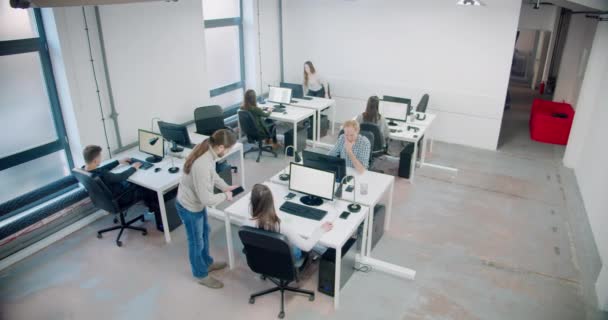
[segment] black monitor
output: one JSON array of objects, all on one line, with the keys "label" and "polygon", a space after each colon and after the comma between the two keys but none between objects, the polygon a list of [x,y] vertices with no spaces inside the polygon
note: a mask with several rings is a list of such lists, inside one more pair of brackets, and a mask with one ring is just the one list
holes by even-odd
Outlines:
[{"label": "black monitor", "polygon": [[335,173],[333,172],[320,170],[291,162],[290,167],[290,177],[289,190],[307,194],[299,200],[306,205],[314,206],[318,206],[322,204],[324,199],[329,200],[333,200],[335,184]]},{"label": "black monitor", "polygon": [[301,84],[297,84],[282,82],[280,82],[280,87],[284,88],[288,88],[292,90],[292,98],[296,98],[298,99],[303,98],[304,94],[303,91],[303,87]]},{"label": "black monitor", "polygon": [[190,140],[188,131],[186,126],[177,124],[168,123],[163,121],[159,121],[158,126],[162,136],[168,141],[172,141],[172,145],[171,152],[179,152],[183,151],[183,148],[178,146],[181,146],[189,148],[193,148]]},{"label": "black monitor", "polygon": [[340,183],[346,174],[346,164],[345,159],[328,155],[304,150],[303,153],[303,163],[305,166],[321,170],[330,171],[335,173],[336,182]]}]

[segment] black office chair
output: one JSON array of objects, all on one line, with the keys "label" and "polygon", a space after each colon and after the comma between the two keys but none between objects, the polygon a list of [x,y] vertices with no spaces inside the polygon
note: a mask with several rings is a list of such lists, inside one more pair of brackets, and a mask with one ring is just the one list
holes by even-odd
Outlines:
[{"label": "black office chair", "polygon": [[273,151],[271,146],[264,146],[264,140],[270,138],[269,136],[265,136],[261,135],[255,122],[254,117],[249,111],[243,110],[238,110],[238,116],[239,122],[242,132],[247,136],[248,142],[253,144],[257,144],[257,147],[254,147],[248,150],[244,153],[245,155],[251,152],[259,152],[256,161],[258,163],[263,152],[267,152],[273,154],[275,158],[279,155]]},{"label": "black office chair", "polygon": [[194,111],[194,118],[196,129],[196,133],[209,136],[219,129],[226,129],[224,121],[224,116],[222,107],[218,105],[212,105],[196,108]]},{"label": "black office chair", "polygon": [[[99,177],[93,178],[90,173],[82,169],[74,168],[72,171],[73,176],[82,184],[87,191],[95,207],[99,209],[104,210],[119,216],[120,221],[120,225],[115,226],[100,230],[97,233],[97,237],[101,239],[103,233],[116,230],[120,230],[116,240],[116,244],[119,248],[123,245],[120,239],[125,229],[129,229],[142,232],[142,235],[147,235],[147,231],[145,228],[130,226],[139,220],[144,221],[144,214],[140,215],[128,221],[125,220],[125,218],[128,208],[135,203],[131,203],[126,206],[119,205],[119,202],[122,197],[133,191],[126,192],[114,198],[111,192],[101,180]],[[113,221],[117,222],[116,217]]]},{"label": "black office chair", "polygon": [[371,123],[363,123],[359,125],[362,132],[367,131],[372,133],[374,138],[373,142],[372,155],[375,157],[382,155],[386,152],[386,141],[384,136],[378,125]]},{"label": "black office chair", "polygon": [[248,265],[253,272],[260,274],[264,277],[269,279],[278,286],[250,295],[249,303],[255,303],[255,298],[273,292],[280,291],[281,295],[281,309],[278,317],[282,319],[285,315],[284,308],[284,292],[287,291],[308,295],[310,301],[314,300],[315,296],[314,292],[287,286],[292,282],[298,280],[298,269],[296,265],[292,247],[286,236],[279,233],[264,230],[246,226],[242,226],[239,231],[239,236],[244,246],[244,251]]},{"label": "black office chair", "polygon": [[424,94],[421,99],[416,108],[417,113],[418,112],[425,113],[428,105],[429,100],[429,96],[428,94]]}]

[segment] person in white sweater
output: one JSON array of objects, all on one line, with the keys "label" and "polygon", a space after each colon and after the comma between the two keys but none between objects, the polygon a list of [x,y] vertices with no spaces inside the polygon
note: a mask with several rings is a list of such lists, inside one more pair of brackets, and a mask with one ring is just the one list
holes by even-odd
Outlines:
[{"label": "person in white sweater", "polygon": [[306,61],[304,64],[304,73],[303,71],[304,79],[303,84],[304,92],[306,95],[315,97],[328,98],[328,94],[325,84],[321,78],[316,71],[314,66],[311,61]]},{"label": "person in white sweater", "polygon": [[311,236],[306,239],[301,237],[297,231],[297,227],[286,222],[281,224],[281,219],[276,214],[272,192],[266,185],[261,184],[257,184],[252,188],[251,195],[251,205],[252,217],[246,224],[250,226],[255,227],[269,231],[277,232],[285,235],[293,246],[295,261],[303,261],[304,253],[310,252],[317,243],[323,234],[331,230],[333,227],[332,223],[326,222],[319,226]]},{"label": "person in white sweater", "polygon": [[[184,224],[189,246],[189,256],[192,273],[201,285],[216,289],[223,287],[223,283],[208,274],[212,272],[226,267],[226,262],[214,262],[209,252],[209,234],[210,230],[208,222],[207,207],[216,205],[226,200],[232,201],[232,191],[238,186],[230,186],[220,178],[216,171],[216,160],[226,154],[236,142],[236,136],[231,130],[220,129],[202,143],[196,146],[188,156],[183,167],[183,175],[179,184],[176,205],[179,216]],[[214,186],[223,191],[222,193],[214,194]]]}]

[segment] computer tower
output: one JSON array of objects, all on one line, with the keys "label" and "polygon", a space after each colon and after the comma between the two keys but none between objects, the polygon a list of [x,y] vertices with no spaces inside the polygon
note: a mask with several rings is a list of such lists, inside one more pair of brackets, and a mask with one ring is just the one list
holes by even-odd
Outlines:
[{"label": "computer tower", "polygon": [[415,143],[408,142],[405,146],[400,153],[399,161],[398,176],[408,179],[410,178],[411,171],[411,167],[412,155],[414,153],[414,149]]},{"label": "computer tower", "polygon": [[[384,233],[384,226],[386,214],[386,207],[380,204],[375,206],[374,213],[371,239],[372,243],[372,249],[374,248],[382,237]],[[363,226],[360,226],[358,233],[360,238],[362,234],[362,230]],[[361,243],[359,242],[356,248],[360,249]]]},{"label": "computer tower", "polygon": [[[298,137],[297,146],[297,150],[304,150],[306,146],[306,140],[307,128],[305,127],[298,127],[298,132],[297,139]],[[285,147],[292,146],[293,144],[293,128],[284,133],[284,145]],[[293,156],[291,153],[291,149],[290,148],[288,156]]]},{"label": "computer tower", "polygon": [[[318,291],[333,297],[334,296],[335,280],[335,261],[336,253],[335,249],[328,249],[322,256],[320,259],[318,281]],[[354,238],[350,238],[342,248],[342,256],[340,282],[340,288],[343,288],[346,283],[355,271],[356,256],[355,243],[357,240]]]},{"label": "computer tower", "polygon": [[[176,204],[177,198],[177,193],[178,189],[176,188],[169,192],[164,195],[165,207],[170,232],[171,231],[180,226],[182,222],[177,212]],[[152,204],[152,208],[149,208],[155,213],[155,219],[157,230],[162,232],[164,231],[162,222],[162,218],[160,213],[160,209],[158,206],[158,202],[156,200]]]}]

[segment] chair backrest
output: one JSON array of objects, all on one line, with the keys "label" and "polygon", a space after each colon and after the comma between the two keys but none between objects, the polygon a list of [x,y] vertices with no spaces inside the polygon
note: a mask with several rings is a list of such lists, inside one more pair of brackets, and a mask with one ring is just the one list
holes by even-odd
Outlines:
[{"label": "chair backrest", "polygon": [[197,108],[194,111],[194,119],[197,133],[205,135],[211,135],[217,130],[225,128],[224,118],[223,111],[222,107],[218,105],[211,105]]},{"label": "chair backrest", "polygon": [[429,100],[429,96],[428,94],[424,94],[421,99],[416,108],[417,113],[418,112],[422,112],[422,113],[426,112],[427,107]]},{"label": "chair backrest", "polygon": [[287,237],[279,233],[247,226],[242,226],[239,231],[239,236],[244,246],[244,251],[248,265],[253,272],[277,279],[288,281],[292,281],[296,279],[297,273],[293,251]]},{"label": "chair backrest", "polygon": [[378,125],[371,123],[362,123],[361,125],[360,123],[361,132],[367,131],[372,133],[374,137],[373,141],[370,140],[373,146],[372,151],[373,153],[382,152],[384,151],[385,143],[385,138]]},{"label": "chair backrest", "polygon": [[370,161],[369,165],[371,165],[371,161],[374,153],[375,143],[374,144],[375,138],[374,132],[361,130],[360,133],[360,134],[368,139],[370,143],[370,155],[369,157]]},{"label": "chair backrest", "polygon": [[121,211],[118,205],[114,200],[112,194],[99,177],[93,177],[89,172],[75,167],[72,171],[72,175],[83,185],[96,208],[113,213],[117,213]]},{"label": "chair backrest", "polygon": [[259,131],[255,122],[253,114],[251,112],[244,110],[238,110],[238,116],[240,127],[242,131],[248,138],[249,142],[258,141],[264,137],[260,137]]}]

